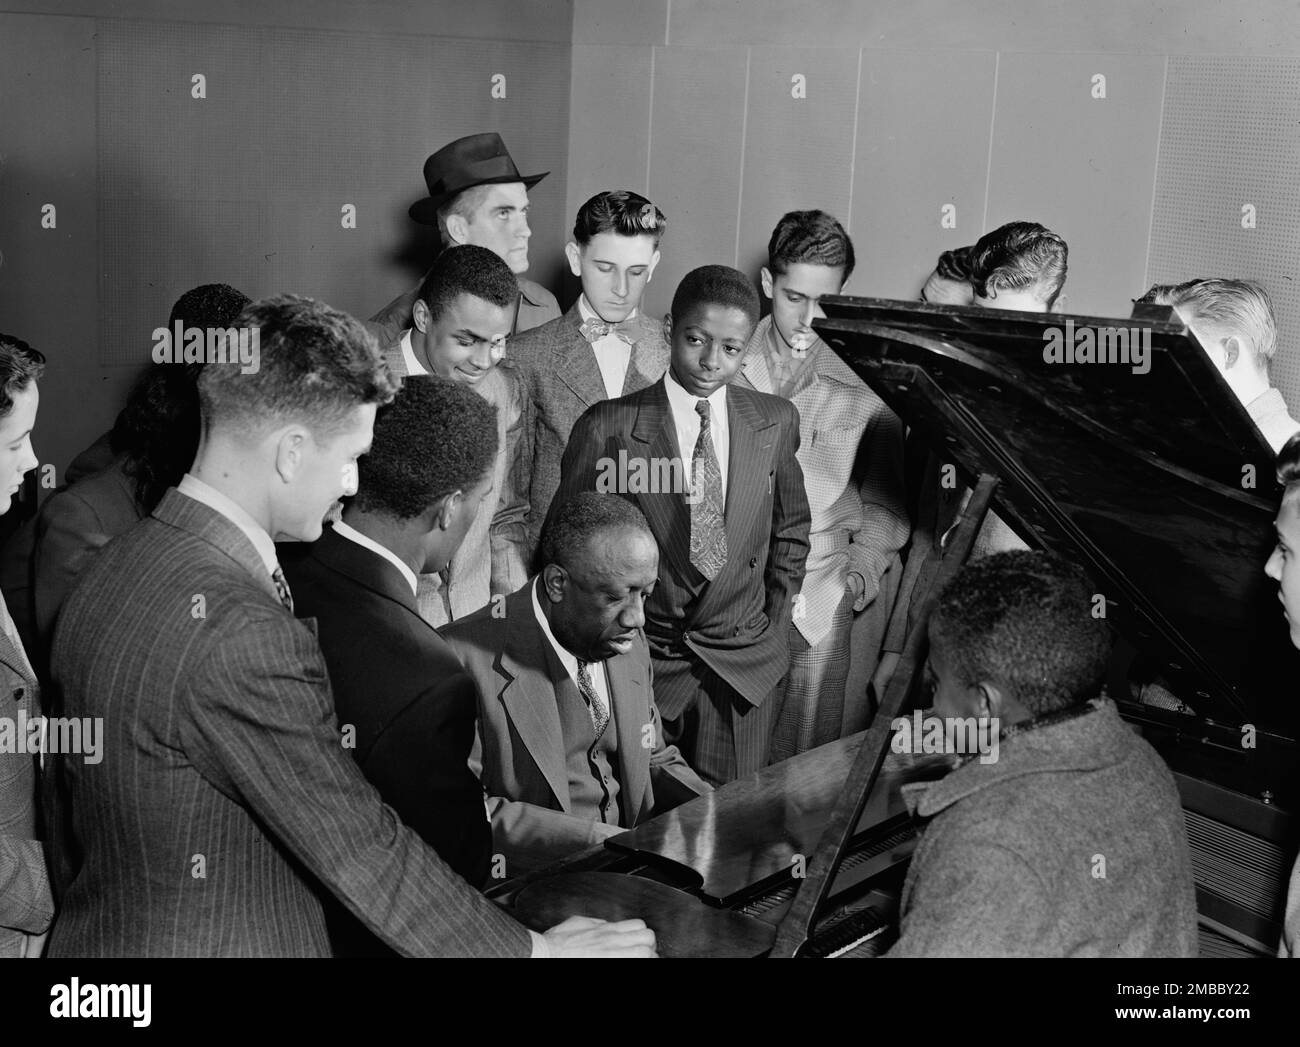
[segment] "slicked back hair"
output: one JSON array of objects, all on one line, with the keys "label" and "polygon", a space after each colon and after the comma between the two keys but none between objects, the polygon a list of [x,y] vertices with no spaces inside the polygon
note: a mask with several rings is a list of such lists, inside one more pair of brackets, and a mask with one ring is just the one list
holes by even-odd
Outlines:
[{"label": "slicked back hair", "polygon": [[1068,247],[1061,237],[1037,223],[1019,221],[1007,224],[985,235],[973,247],[970,258],[970,278],[976,296],[995,301],[999,292],[1032,290],[1037,298],[1050,308],[1055,302],[1065,282],[1068,265]]},{"label": "slicked back hair", "polygon": [[666,228],[666,218],[661,210],[640,194],[626,190],[600,192],[588,200],[578,210],[573,231],[574,242],[585,247],[596,235],[610,231],[624,236],[650,235],[657,250]]},{"label": "slicked back hair", "polygon": [[1235,336],[1242,340],[1257,368],[1265,372],[1277,349],[1277,330],[1275,312],[1268,292],[1261,284],[1250,280],[1211,278],[1193,280],[1170,288],[1160,303],[1174,306],[1186,321],[1202,328],[1216,338]]},{"label": "slicked back hair", "polygon": [[1290,486],[1300,483],[1300,432],[1288,439],[1279,452],[1276,463],[1277,481],[1287,486],[1289,494],[1300,489]]},{"label": "slicked back hair", "polygon": [[687,311],[700,304],[714,304],[738,309],[744,312],[753,324],[757,324],[762,306],[755,285],[740,271],[724,265],[707,265],[693,270],[684,276],[676,289],[671,306],[671,314],[675,323],[680,321]]},{"label": "slicked back hair", "polygon": [[991,680],[1007,687],[1017,700],[1036,717],[1084,702],[1096,695],[1107,670],[1112,639],[1104,619],[1093,617],[1092,588],[1081,569],[1057,556],[1042,552],[1017,551],[996,554],[968,563],[942,594],[929,624],[931,639],[942,643],[950,669],[965,687]]},{"label": "slicked back hair", "polygon": [[485,478],[493,466],[498,448],[496,409],[471,389],[455,381],[434,376],[409,377],[393,401],[377,412],[370,451],[358,460],[358,490],[351,503],[359,510],[407,520],[423,514],[440,499],[459,490],[467,493]]},{"label": "slicked back hair", "polygon": [[390,375],[373,336],[352,316],[309,298],[284,295],[253,302],[239,316],[235,325],[259,330],[259,366],[250,373],[242,373],[240,361],[206,364],[198,382],[204,429],[242,430],[253,436],[289,422],[303,425],[325,443],[339,433],[357,406],[391,401],[398,385]]},{"label": "slicked back hair", "polygon": [[781,218],[773,232],[768,245],[768,267],[773,275],[784,275],[791,264],[804,264],[842,268],[842,283],[846,283],[855,268],[855,255],[851,240],[841,223],[828,213],[818,210],[788,212]]},{"label": "slicked back hair", "polygon": [[541,537],[540,550],[543,565],[555,564],[571,571],[584,561],[591,540],[598,534],[608,530],[636,529],[654,538],[644,514],[635,505],[618,495],[584,491],[563,503],[549,516]]},{"label": "slicked back hair", "polygon": [[519,297],[518,281],[509,267],[495,252],[480,246],[467,244],[448,247],[440,253],[419,288],[418,298],[426,303],[433,320],[439,319],[446,307],[460,295],[467,294],[502,308],[512,308]]},{"label": "slicked back hair", "polygon": [[44,373],[45,357],[21,339],[14,336],[0,333],[0,417],[6,417],[13,409],[15,395],[24,391]]}]

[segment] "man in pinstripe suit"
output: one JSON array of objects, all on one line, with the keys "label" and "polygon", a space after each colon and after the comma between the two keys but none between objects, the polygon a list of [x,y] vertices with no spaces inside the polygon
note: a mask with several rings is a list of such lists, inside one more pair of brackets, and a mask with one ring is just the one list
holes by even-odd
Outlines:
[{"label": "man in pinstripe suit", "polygon": [[65,605],[55,632],[52,667],[70,715],[102,717],[105,742],[100,765],[68,765],[73,828],[85,853],[51,937],[52,955],[329,955],[319,888],[328,889],[376,936],[402,955],[546,956],[573,947],[579,935],[589,947],[648,953],[654,937],[637,924],[565,924],[544,937],[525,930],[460,879],[385,806],[342,745],[324,662],[311,627],[297,620],[272,538],[315,541],[330,505],[355,489],[356,459],[368,449],[377,404],[392,398],[393,385],[374,344],[357,320],[308,299],[283,297],[252,304],[237,323],[259,332],[260,357],[248,375],[236,364],[208,363],[198,384],[204,425],[193,467],[147,519],[106,547]]},{"label": "man in pinstripe suit", "polygon": [[[576,423],[563,459],[557,505],[583,490],[619,493],[642,508],[660,548],[659,583],[647,603],[645,632],[652,652],[655,692],[666,736],[704,780],[716,786],[766,766],[773,726],[778,718],[789,656],[787,634],[809,547],[810,514],[798,459],[799,421],[795,406],[778,397],[728,384],[738,372],[760,311],[756,289],[739,271],[722,266],[706,266],[688,273],[677,289],[663,332],[670,345],[670,368],[664,378],[641,391],[592,406]],[[665,476],[659,464],[677,462],[665,475],[688,477],[689,491],[637,483],[630,470],[640,465]]]}]

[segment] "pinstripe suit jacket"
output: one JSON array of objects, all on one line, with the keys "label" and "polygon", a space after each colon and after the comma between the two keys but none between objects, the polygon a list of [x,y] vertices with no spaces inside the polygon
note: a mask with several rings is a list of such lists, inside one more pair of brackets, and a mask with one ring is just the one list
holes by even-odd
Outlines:
[{"label": "pinstripe suit jacket", "polygon": [[[690,509],[681,493],[620,493],[643,510],[660,548],[658,585],[646,605],[646,633],[654,661],[655,697],[664,718],[677,719],[698,692],[699,684],[692,663],[698,658],[752,705],[759,706],[788,669],[788,631],[793,602],[802,582],[809,545],[810,513],[798,460],[799,418],[794,405],[778,397],[731,385],[726,395],[730,442],[725,518],[728,559],[720,573],[709,583],[690,563]],[[620,454],[649,461],[680,457],[674,422],[663,379],[641,391],[593,406],[576,423],[563,459],[563,476],[555,505],[582,491],[597,490],[598,461],[605,456],[618,463]]]},{"label": "pinstripe suit jacket", "polygon": [[[36,837],[36,797],[37,757],[28,752],[9,751],[9,746],[0,747],[0,958],[23,956],[27,935],[41,935],[48,927],[54,911],[42,844]],[[7,719],[16,739],[24,719],[42,715],[36,677],[16,637],[16,631],[2,599],[0,603],[0,690],[0,717]]]},{"label": "pinstripe suit jacket", "polygon": [[[543,523],[560,482],[561,460],[575,422],[590,406],[608,399],[594,350],[578,331],[582,321],[577,301],[562,317],[510,339],[507,351],[525,382],[532,422],[528,456],[523,463],[529,475],[515,485],[523,484],[529,492],[528,547],[530,558],[536,552]],[[623,387],[624,396],[642,389],[659,379],[667,369],[669,355],[660,324],[640,314],[633,322],[641,331],[633,345]]]},{"label": "pinstripe suit jacket", "polygon": [[64,607],[55,631],[52,667],[69,715],[103,717],[103,761],[94,767],[68,760],[73,823],[85,856],[53,931],[50,953],[59,956],[146,955],[328,956],[328,941],[319,894],[322,884],[387,945],[406,955],[529,955],[528,933],[448,869],[383,803],[342,746],[324,661],[312,631],[280,605],[266,567],[246,535],[224,516],[172,489],[150,517],[104,548]]}]

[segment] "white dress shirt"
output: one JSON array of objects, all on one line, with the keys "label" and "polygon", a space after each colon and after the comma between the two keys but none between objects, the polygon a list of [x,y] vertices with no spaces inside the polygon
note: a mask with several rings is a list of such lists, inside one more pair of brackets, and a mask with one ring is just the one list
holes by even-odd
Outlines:
[{"label": "white dress shirt", "polygon": [[[581,693],[581,688],[578,681],[578,658],[558,642],[551,629],[540,602],[539,589],[541,583],[540,576],[533,581],[532,599],[535,615],[544,635],[550,643],[568,674]],[[614,722],[614,712],[610,696],[604,661],[588,663],[590,677],[594,688],[604,705],[609,717],[609,724],[605,730],[612,730]]]},{"label": "white dress shirt", "polygon": [[408,565],[389,549],[348,525],[344,521],[340,520],[333,524],[334,533],[382,557],[399,569],[414,595],[418,589],[418,578]]},{"label": "white dress shirt", "polygon": [[402,335],[400,346],[403,359],[408,375],[425,375],[429,373],[418,360],[415,356],[411,339],[411,329],[408,328]]},{"label": "white dress shirt", "polygon": [[178,487],[180,493],[205,505],[224,516],[239,528],[249,538],[266,567],[268,574],[273,574],[279,565],[274,543],[266,530],[239,505],[222,493],[189,473],[185,473]]},{"label": "white dress shirt", "polygon": [[[679,449],[682,457],[685,477],[688,484],[693,482],[692,468],[694,451],[701,429],[701,419],[695,408],[700,398],[686,391],[675,379],[670,368],[663,377],[675,426]],[[710,405],[710,431],[721,474],[723,504],[725,508],[729,463],[729,428],[726,399],[727,386],[723,385],[707,398]]]},{"label": "white dress shirt", "polygon": [[[607,396],[612,399],[621,396],[628,368],[630,364],[631,346],[612,332],[590,344],[596,358],[605,387]],[[600,320],[596,313],[592,310],[583,293],[579,300],[579,312],[583,321]],[[637,314],[635,309],[626,319],[633,319]]]}]

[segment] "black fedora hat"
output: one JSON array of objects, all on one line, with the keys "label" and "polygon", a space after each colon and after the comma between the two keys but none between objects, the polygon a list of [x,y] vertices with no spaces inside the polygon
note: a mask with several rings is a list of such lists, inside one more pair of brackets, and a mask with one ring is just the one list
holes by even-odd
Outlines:
[{"label": "black fedora hat", "polygon": [[423,173],[430,195],[410,206],[409,213],[414,220],[423,224],[437,225],[437,210],[458,193],[477,185],[522,182],[529,190],[550,172],[527,176],[521,175],[498,133],[488,132],[468,136],[455,140],[429,156],[424,165]]}]

